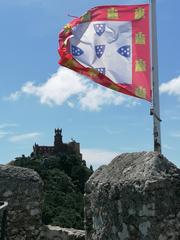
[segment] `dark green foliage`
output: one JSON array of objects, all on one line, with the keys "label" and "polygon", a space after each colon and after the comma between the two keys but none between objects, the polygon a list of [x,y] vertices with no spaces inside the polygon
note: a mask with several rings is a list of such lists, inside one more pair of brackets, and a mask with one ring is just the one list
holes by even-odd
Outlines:
[{"label": "dark green foliage", "polygon": [[44,182],[44,200],[42,212],[42,219],[45,225],[46,224],[58,225],[62,227],[71,227],[81,229],[83,229],[83,218],[84,220],[83,211],[84,206],[83,201],[84,186],[89,177],[92,173],[92,168],[90,169],[86,167],[85,161],[82,161],[78,156],[74,155],[67,155],[63,154],[63,155],[44,157],[39,157],[35,158],[27,157],[23,156],[16,159],[12,164],[18,166],[29,168],[33,169],[39,173]]}]

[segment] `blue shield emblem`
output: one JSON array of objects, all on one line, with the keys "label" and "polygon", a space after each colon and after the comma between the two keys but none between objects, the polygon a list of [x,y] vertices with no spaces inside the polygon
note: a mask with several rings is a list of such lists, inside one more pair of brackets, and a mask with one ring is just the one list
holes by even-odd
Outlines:
[{"label": "blue shield emblem", "polygon": [[104,53],[105,49],[105,45],[96,45],[95,48],[96,56],[99,58],[101,58]]},{"label": "blue shield emblem", "polygon": [[131,55],[131,49],[130,45],[126,45],[121,47],[116,51],[119,53],[119,54],[126,58],[129,58]]},{"label": "blue shield emblem", "polygon": [[99,68],[96,68],[96,70],[102,74],[106,75],[105,74],[105,68],[101,68],[103,67]]},{"label": "blue shield emblem", "polygon": [[100,36],[105,32],[106,24],[100,24],[102,23],[98,24],[94,24],[94,29],[97,35]]},{"label": "blue shield emblem", "polygon": [[83,50],[76,46],[72,45],[71,47],[72,55],[77,57],[82,55],[84,53]]}]

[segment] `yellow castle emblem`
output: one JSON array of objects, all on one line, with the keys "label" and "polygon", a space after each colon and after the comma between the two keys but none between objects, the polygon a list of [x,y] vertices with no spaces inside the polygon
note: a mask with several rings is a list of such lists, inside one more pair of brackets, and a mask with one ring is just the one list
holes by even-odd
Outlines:
[{"label": "yellow castle emblem", "polygon": [[82,16],[81,19],[82,22],[86,22],[91,21],[91,14],[92,13],[88,12]]},{"label": "yellow castle emblem", "polygon": [[138,20],[144,18],[145,14],[145,9],[143,8],[137,8],[135,11],[135,19]]},{"label": "yellow castle emblem", "polygon": [[140,44],[145,45],[146,43],[145,33],[144,35],[142,32],[138,32],[135,37],[135,42],[136,44]]},{"label": "yellow castle emblem", "polygon": [[135,68],[135,72],[145,72],[146,70],[146,64],[144,60],[142,59],[138,59],[140,60],[136,60]]},{"label": "yellow castle emblem", "polygon": [[78,67],[78,66],[75,60],[74,59],[70,59],[66,61],[65,66],[69,68],[71,68]]},{"label": "yellow castle emblem", "polygon": [[109,8],[107,11],[107,18],[110,19],[118,19],[119,18],[119,14],[117,9],[115,8]]},{"label": "yellow castle emblem", "polygon": [[119,91],[119,87],[114,84],[112,84],[108,87],[111,89],[117,91]]},{"label": "yellow castle emblem", "polygon": [[64,26],[64,32],[67,33],[72,31],[72,28],[70,24],[68,24]]},{"label": "yellow castle emblem", "polygon": [[96,72],[98,71],[94,69],[90,69],[88,72],[88,75],[89,73],[90,77],[95,78],[98,76],[99,72]]},{"label": "yellow castle emblem", "polygon": [[146,89],[140,86],[135,89],[135,94],[136,96],[141,98],[146,99]]}]

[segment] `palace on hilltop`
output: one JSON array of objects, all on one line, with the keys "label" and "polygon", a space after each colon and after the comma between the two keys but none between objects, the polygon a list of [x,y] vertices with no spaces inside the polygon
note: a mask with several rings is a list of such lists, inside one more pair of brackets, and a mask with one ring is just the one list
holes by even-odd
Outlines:
[{"label": "palace on hilltop", "polygon": [[41,146],[35,143],[35,144],[33,147],[33,151],[32,155],[37,156],[49,156],[58,154],[62,153],[69,154],[76,154],[76,155],[81,157],[82,160],[82,155],[80,152],[80,144],[73,140],[71,142],[67,143],[63,143],[62,134],[62,129],[58,129],[60,128],[56,129],[55,128],[54,142],[54,146]]}]

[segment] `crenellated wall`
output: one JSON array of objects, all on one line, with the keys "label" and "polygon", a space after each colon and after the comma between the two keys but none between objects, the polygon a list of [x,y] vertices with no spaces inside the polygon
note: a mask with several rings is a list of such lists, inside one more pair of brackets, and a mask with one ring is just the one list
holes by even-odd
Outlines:
[{"label": "crenellated wall", "polygon": [[[90,178],[86,185],[85,204],[85,216],[86,240],[180,240],[180,170],[163,156],[153,152],[140,152],[123,154],[117,157],[107,166],[100,167]],[[5,165],[0,165],[0,201],[8,201],[7,230],[8,240],[85,240],[85,231],[63,228],[56,226],[44,226],[41,221],[41,207],[43,196],[43,184],[38,174],[34,170]]]}]

